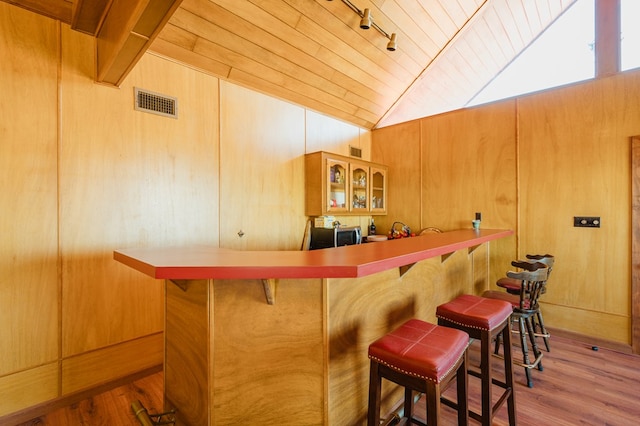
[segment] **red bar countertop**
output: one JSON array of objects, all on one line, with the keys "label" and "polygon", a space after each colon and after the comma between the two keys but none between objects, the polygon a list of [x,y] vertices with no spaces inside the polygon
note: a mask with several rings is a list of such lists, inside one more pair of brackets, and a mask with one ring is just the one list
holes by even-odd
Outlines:
[{"label": "red bar countertop", "polygon": [[161,248],[136,248],[114,250],[114,259],[153,278],[164,279],[258,279],[285,278],[346,278],[361,277],[397,267],[408,265],[426,259],[450,253],[512,235],[512,230],[480,229],[482,230],[463,229],[448,232],[428,234],[422,236],[310,251],[239,251],[206,246],[173,247]]}]

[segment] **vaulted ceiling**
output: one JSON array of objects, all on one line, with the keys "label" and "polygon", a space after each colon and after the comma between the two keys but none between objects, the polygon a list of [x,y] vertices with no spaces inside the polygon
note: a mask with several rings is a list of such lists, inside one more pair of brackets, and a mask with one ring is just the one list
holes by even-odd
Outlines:
[{"label": "vaulted ceiling", "polygon": [[[145,51],[150,51],[240,85],[295,103],[368,129],[385,126],[462,107],[576,0],[194,0],[2,0],[61,21],[75,29],[95,36],[97,49],[96,80],[118,85]],[[361,14],[368,8],[377,29],[360,30]],[[397,50],[387,51],[388,36],[397,33]]]}]

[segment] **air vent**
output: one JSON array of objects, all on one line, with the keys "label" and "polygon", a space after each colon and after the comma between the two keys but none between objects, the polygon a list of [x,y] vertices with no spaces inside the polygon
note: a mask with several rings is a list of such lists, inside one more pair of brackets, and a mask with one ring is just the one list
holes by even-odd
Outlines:
[{"label": "air vent", "polygon": [[361,160],[362,156],[362,149],[356,147],[350,146],[350,155],[353,157],[360,158]]},{"label": "air vent", "polygon": [[155,93],[145,90],[137,88],[134,88],[135,104],[135,110],[151,113],[168,117],[177,118],[177,99],[172,97]]}]

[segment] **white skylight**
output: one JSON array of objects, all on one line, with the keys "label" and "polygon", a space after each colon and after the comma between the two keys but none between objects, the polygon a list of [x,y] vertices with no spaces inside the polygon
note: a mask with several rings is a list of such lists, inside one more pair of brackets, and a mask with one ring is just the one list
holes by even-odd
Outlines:
[{"label": "white skylight", "polygon": [[640,67],[640,27],[637,21],[640,14],[640,1],[636,0],[621,0],[621,70],[626,70]]},{"label": "white skylight", "polygon": [[[593,46],[595,38],[594,29],[594,0],[578,0],[479,93],[465,106],[471,106],[584,80],[593,78],[595,74],[595,59]],[[638,0],[627,0],[628,4],[633,2],[636,7],[640,4]]]}]

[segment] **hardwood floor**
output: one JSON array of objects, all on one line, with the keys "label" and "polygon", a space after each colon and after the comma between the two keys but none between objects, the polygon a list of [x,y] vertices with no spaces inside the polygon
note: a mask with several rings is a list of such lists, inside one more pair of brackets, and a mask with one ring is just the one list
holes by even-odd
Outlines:
[{"label": "hardwood floor", "polygon": [[[551,353],[544,352],[543,363],[544,371],[533,370],[534,388],[527,388],[523,368],[515,367],[516,399],[519,426],[537,425],[571,426],[576,425],[600,425],[623,426],[640,424],[640,357],[601,348],[597,351],[592,350],[591,346],[571,339],[553,336],[551,340]],[[131,402],[137,399],[152,413],[162,411],[162,373],[157,373],[141,379],[24,423],[17,426],[52,425],[84,425],[135,426],[140,424],[131,410]],[[479,380],[470,376],[470,407],[479,407]],[[443,425],[456,425],[455,411],[443,406]],[[502,406],[493,425],[508,425],[506,408]],[[477,363],[477,342],[470,349],[470,363]],[[424,405],[421,400],[416,407],[417,414],[424,414]],[[520,357],[519,348],[514,348],[514,355]],[[494,359],[498,372],[501,360]],[[453,397],[454,388],[447,391]],[[471,425],[479,423],[471,421]]]},{"label": "hardwood floor", "polygon": [[134,381],[130,383],[81,401],[70,406],[52,411],[45,416],[39,417],[16,426],[78,426],[82,425],[91,426],[141,426],[131,408],[131,403],[136,400],[140,401],[150,414],[162,412],[163,406],[163,374],[159,372]]},{"label": "hardwood floor", "polygon": [[[524,368],[514,366],[517,415],[519,425],[550,425],[559,426],[590,425],[626,426],[640,424],[640,356],[617,352],[600,347],[597,351],[592,350],[592,346],[578,341],[552,336],[551,341],[551,352],[543,351],[544,355],[542,360],[543,372],[536,369],[532,370],[533,388],[527,388]],[[478,409],[480,392],[479,379],[470,376],[469,403],[472,408]],[[506,404],[499,409],[494,425],[509,425]],[[470,351],[470,365],[479,365],[478,342],[474,342]],[[456,424],[455,412],[445,406],[446,425]],[[494,371],[502,371],[501,360],[494,359]],[[514,357],[521,360],[522,355],[519,347],[514,347]],[[454,389],[449,388],[445,394],[455,399]],[[419,403],[416,410],[424,410],[424,406]],[[494,394],[499,393],[499,389],[495,388]],[[477,424],[471,420],[469,424]],[[425,411],[416,411],[421,414]]]}]

